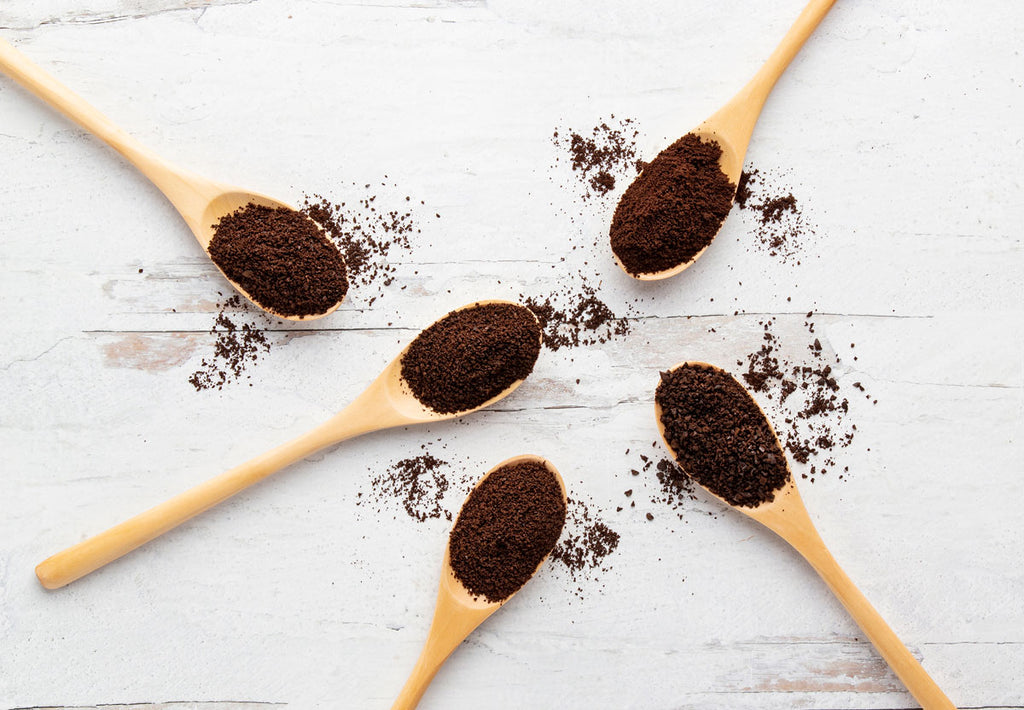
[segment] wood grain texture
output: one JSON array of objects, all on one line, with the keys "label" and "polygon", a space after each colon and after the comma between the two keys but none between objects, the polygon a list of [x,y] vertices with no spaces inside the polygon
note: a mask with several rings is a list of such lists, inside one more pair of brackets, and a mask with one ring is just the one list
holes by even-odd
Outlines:
[{"label": "wood grain texture", "polygon": [[[799,484],[813,520],[840,563],[954,702],[964,708],[1024,707],[1024,533],[1018,507],[1024,495],[1024,202],[1021,198],[1024,4],[839,1],[770,96],[749,148],[750,164],[783,172],[816,228],[795,266],[754,249],[750,213],[733,213],[712,248],[683,277],[661,284],[636,284],[614,266],[605,239],[615,196],[583,204],[561,186],[573,181],[549,138],[557,125],[588,129],[611,114],[636,118],[648,156],[722,105],[763,62],[803,5],[802,0],[483,2],[250,2],[6,0],[0,4],[0,34],[154,150],[198,172],[297,202],[306,191],[355,200],[363,183],[396,183],[380,201],[423,200],[412,251],[396,255],[396,283],[375,301],[355,288],[342,308],[320,323],[272,326],[273,347],[241,384],[197,394],[186,380],[212,346],[210,328],[226,286],[166,200],[114,153],[0,77],[0,462],[0,707],[231,707],[388,707],[414,661],[430,621],[447,522],[415,523],[400,509],[356,507],[374,475],[427,444],[438,457],[481,474],[503,458],[531,451],[557,465],[570,491],[590,499],[623,535],[608,572],[579,599],[558,567],[540,575],[454,654],[424,697],[423,708],[816,709],[913,708],[913,702],[807,565],[782,543],[706,498],[689,503],[682,520],[657,506],[616,514],[640,452],[656,451],[651,402],[659,370],[688,357],[729,366],[758,347],[766,315],[788,348],[805,348],[804,314],[813,309],[822,345],[843,359],[836,373],[844,388],[859,380],[878,401],[850,400],[858,437],[836,457],[851,473]],[[499,407],[459,421],[368,436],[302,462],[109,567],[54,594],[40,589],[31,570],[44,557],[313,426],[351,400],[424,324],[469,300],[549,293],[585,262],[601,280],[601,297],[617,312],[636,306],[632,335],[597,347],[544,353],[533,376]]]}]

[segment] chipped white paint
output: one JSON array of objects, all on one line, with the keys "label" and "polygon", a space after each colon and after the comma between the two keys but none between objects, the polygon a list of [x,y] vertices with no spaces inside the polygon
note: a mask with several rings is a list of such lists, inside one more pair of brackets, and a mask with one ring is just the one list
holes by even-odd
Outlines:
[{"label": "chipped white paint", "polygon": [[[797,268],[750,250],[748,216],[735,214],[714,246],[682,279],[642,286],[623,277],[604,250],[582,256],[603,276],[602,295],[616,311],[643,295],[632,337],[591,349],[545,353],[534,376],[507,403],[463,422],[372,436],[318,455],[89,578],[53,594],[36,585],[31,568],[46,555],[299,432],[350,400],[422,325],[470,299],[545,292],[559,285],[567,242],[589,244],[605,232],[613,203],[576,204],[552,179],[554,126],[588,127],[610,113],[635,117],[652,147],[704,118],[754,72],[802,5],[802,0],[391,2],[124,0],[3,0],[0,33],[164,156],[207,175],[298,200],[305,189],[350,198],[349,184],[391,179],[423,205],[415,251],[401,258],[397,283],[369,308],[359,292],[331,319],[286,332],[246,385],[196,395],[185,380],[205,354],[220,281],[168,203],[121,159],[5,80],[0,80],[0,304],[4,323],[0,356],[0,708],[385,708],[397,692],[427,631],[446,524],[414,524],[397,509],[376,519],[352,502],[376,471],[433,440],[437,455],[484,470],[500,459],[530,450],[556,461],[571,489],[614,511],[640,451],[650,451],[652,390],[659,370],[688,356],[729,365],[756,346],[762,314],[778,314],[777,332],[798,347],[804,312],[816,310],[822,343],[843,357],[842,382],[862,381],[879,403],[852,402],[858,438],[838,456],[851,475],[802,486],[807,504],[838,559],[961,707],[1024,707],[1024,531],[1018,514],[1024,491],[1024,201],[1021,196],[1024,63],[1018,50],[1024,4],[841,0],[770,98],[747,157],[761,168],[786,168],[817,230]],[[612,519],[624,538],[609,573],[579,601],[556,569],[549,570],[474,635],[436,679],[423,708],[906,708],[914,704],[803,562],[755,526],[702,500],[680,521],[625,511]]]}]

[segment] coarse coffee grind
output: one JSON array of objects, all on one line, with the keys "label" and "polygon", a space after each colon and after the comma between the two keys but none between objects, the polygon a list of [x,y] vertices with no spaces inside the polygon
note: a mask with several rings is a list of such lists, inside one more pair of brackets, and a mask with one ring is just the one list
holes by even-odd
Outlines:
[{"label": "coarse coffee grind", "polygon": [[561,533],[566,518],[566,507],[561,488],[554,474],[542,462],[524,461],[503,466],[493,471],[470,493],[459,514],[449,539],[449,561],[456,577],[470,593],[491,602],[499,602],[511,596],[531,578],[538,566],[553,549]]},{"label": "coarse coffee grind", "polygon": [[286,208],[275,208],[251,203],[222,218],[214,227],[214,235],[209,246],[209,255],[227,277],[240,286],[261,306],[281,316],[302,316],[322,314],[344,298],[348,285],[345,263],[341,254],[312,220],[297,211]]},{"label": "coarse coffee grind", "polygon": [[426,406],[439,413],[455,413],[479,407],[518,381],[526,378],[532,370],[540,351],[541,332],[535,316],[526,307],[510,303],[491,303],[477,305],[453,311],[423,331],[410,345],[401,359],[401,374],[417,399]]},{"label": "coarse coffee grind", "polygon": [[611,248],[626,270],[633,275],[661,272],[690,261],[702,250],[710,244],[730,210],[736,187],[718,166],[722,151],[717,142],[703,140],[692,133],[684,136],[663,151],[646,166],[622,196],[615,210],[610,231]]},{"label": "coarse coffee grind", "polygon": [[661,421],[665,439],[683,470],[708,490],[735,506],[754,507],[773,499],[775,494],[790,478],[784,454],[766,418],[745,388],[726,372],[717,369],[684,364],[671,371],[662,373],[655,397],[661,409]]}]

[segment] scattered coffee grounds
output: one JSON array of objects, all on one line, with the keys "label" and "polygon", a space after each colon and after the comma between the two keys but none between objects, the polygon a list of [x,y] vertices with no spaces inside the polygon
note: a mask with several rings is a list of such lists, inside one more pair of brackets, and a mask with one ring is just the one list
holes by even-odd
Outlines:
[{"label": "scattered coffee grounds", "polygon": [[[437,458],[428,452],[415,457],[403,459],[393,463],[386,471],[372,478],[371,487],[373,497],[378,503],[385,500],[398,500],[409,517],[421,522],[431,519],[441,519],[452,520],[452,513],[443,505],[450,486],[450,482],[446,472],[448,462]],[[360,492],[357,504],[362,504],[367,501]]]},{"label": "scattered coffee grounds", "polygon": [[536,315],[541,327],[544,345],[554,352],[564,347],[587,346],[607,342],[614,337],[626,335],[631,331],[628,319],[617,317],[605,303],[598,298],[596,289],[585,283],[569,286],[562,291],[546,298],[519,296],[523,303]]},{"label": "scattered coffee grounds", "polygon": [[492,602],[499,602],[511,596],[531,578],[538,566],[554,547],[565,523],[566,507],[559,484],[554,475],[541,463],[528,461],[499,467],[471,492],[460,512],[449,539],[449,560],[456,577],[472,594]]},{"label": "scattered coffee grounds", "polygon": [[454,413],[476,408],[530,374],[540,351],[541,330],[530,309],[516,304],[495,303],[472,306],[452,312],[423,331],[410,345],[401,360],[401,372],[416,398],[427,407],[441,413]]},{"label": "scattered coffee grounds", "polygon": [[223,302],[209,334],[216,336],[213,354],[203,359],[199,368],[189,376],[188,382],[198,391],[223,388],[225,384],[241,379],[248,366],[258,361],[261,355],[270,350],[270,342],[266,337],[264,330],[257,324],[257,320],[263,321],[263,326],[270,324],[270,319],[250,305],[237,294]]},{"label": "scattered coffee grounds", "polygon": [[574,592],[577,597],[583,598],[584,593],[583,582],[593,583],[599,573],[610,571],[606,558],[616,550],[620,541],[620,535],[595,513],[592,505],[579,498],[569,498],[565,532],[552,552],[552,561],[558,566],[565,569],[573,584],[577,585]]},{"label": "scattered coffee grounds", "polygon": [[348,289],[345,263],[340,252],[324,235],[314,222],[300,212],[285,208],[272,208],[251,203],[220,219],[214,227],[214,236],[209,245],[209,254],[218,267],[263,307],[281,316],[300,316],[321,314],[343,299]]},{"label": "scattered coffee grounds", "polygon": [[[786,348],[774,331],[776,324],[774,318],[759,322],[764,331],[760,347],[746,356],[746,361],[738,360],[736,364],[747,368],[742,377],[752,391],[763,394],[768,403],[774,420],[785,422],[778,432],[794,461],[805,465],[817,457],[823,457],[821,461],[810,466],[801,476],[814,481],[815,477],[826,474],[837,465],[832,453],[835,449],[848,447],[854,440],[857,426],[848,420],[850,403],[847,398],[842,396],[836,368],[842,364],[839,356],[827,349],[814,334],[813,313],[808,313],[803,324],[811,341],[803,340],[808,345]],[[876,402],[859,381],[853,384],[869,401]],[[845,466],[838,478],[843,479],[848,471]]]},{"label": "scattered coffee grounds", "polygon": [[353,287],[358,287],[357,295],[364,299],[367,306],[372,305],[394,281],[398,263],[395,257],[398,252],[409,252],[412,248],[410,237],[421,232],[414,215],[411,198],[407,195],[401,197],[397,185],[383,181],[378,184],[351,185],[349,193],[364,192],[362,197],[350,197],[342,202],[334,202],[320,195],[307,195],[300,210],[319,224],[344,255],[350,281]]},{"label": "scattered coffee grounds", "polygon": [[813,226],[808,223],[798,202],[789,188],[778,187],[777,183],[781,180],[777,174],[751,168],[741,174],[735,201],[739,209],[752,212],[754,219],[755,248],[785,263],[790,262],[800,263],[800,257],[805,239],[815,233]]},{"label": "scattered coffee grounds", "polygon": [[[636,149],[636,140],[639,134],[631,118],[616,120],[613,114],[609,119],[598,124],[587,135],[572,129],[559,128],[554,131],[552,138],[553,144],[567,153],[566,157],[578,182],[580,198],[586,201],[594,197],[603,197],[616,188],[617,179],[637,170]],[[555,158],[556,165],[562,161],[562,156]]]},{"label": "scattered coffee grounds", "polygon": [[731,375],[718,369],[682,365],[674,370],[662,373],[655,397],[661,409],[661,419],[666,441],[685,472],[710,491],[735,506],[754,507],[772,500],[775,494],[790,478],[784,455],[769,424],[749,393]]},{"label": "scattered coffee grounds", "polygon": [[714,140],[706,142],[694,134],[687,134],[660,153],[640,174],[624,193],[617,206],[612,220],[610,235],[612,250],[629,273],[635,275],[664,271],[689,261],[710,244],[730,210],[736,187],[721,170],[718,163],[722,150]]}]

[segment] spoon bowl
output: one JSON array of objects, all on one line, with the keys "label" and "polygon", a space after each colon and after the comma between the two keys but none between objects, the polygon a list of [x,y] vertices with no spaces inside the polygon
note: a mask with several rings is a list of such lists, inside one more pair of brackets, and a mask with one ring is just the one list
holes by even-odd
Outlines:
[{"label": "spoon bowl", "polygon": [[[490,601],[483,597],[472,594],[457,577],[450,563],[449,547],[446,543],[435,611],[427,640],[410,676],[392,707],[392,710],[411,710],[416,707],[433,678],[446,660],[468,635],[516,594],[518,590],[499,601]],[[540,463],[553,475],[561,490],[563,503],[567,502],[567,494],[563,479],[550,461],[536,455],[519,455],[501,462],[488,471],[473,488],[478,489],[493,472],[510,465],[528,462]],[[550,551],[538,564],[533,573],[534,576],[550,555]]]},{"label": "spoon bowl", "polygon": [[[178,211],[208,257],[215,225],[224,217],[251,203],[272,208],[285,208],[296,212],[294,207],[270,197],[240,188],[217,183],[173,165],[161,158],[114,124],[105,116],[30,60],[4,40],[0,38],[0,69],[32,93],[107,143],[129,161],[163,193]],[[284,315],[264,306],[236,282],[227,276],[217,264],[218,269],[237,291],[257,306],[278,318],[294,321],[310,320],[323,317],[336,310],[341,304],[341,299],[320,313],[305,315]]]},{"label": "spoon bowl", "polygon": [[[401,374],[401,363],[410,343],[352,403],[318,427],[253,459],[196,486],[105,531],[49,557],[37,566],[36,575],[45,588],[54,589],[64,586],[117,559],[285,467],[321,449],[367,433],[397,427],[437,422],[467,415],[491,405],[507,396],[521,385],[523,380],[516,380],[495,396],[475,407],[451,413],[433,411],[418,400]],[[488,300],[468,304],[455,312],[483,305],[501,304],[525,307],[508,301]]]},{"label": "spoon bowl", "polygon": [[[705,142],[713,141],[721,147],[720,168],[734,186],[733,197],[741,175],[746,152],[756,123],[766,101],[774,86],[797,53],[837,0],[811,0],[765,63],[750,81],[725,105],[691,132]],[[707,249],[717,236],[717,232],[706,245],[687,260],[661,271],[642,273],[629,271],[616,254],[615,261],[625,272],[637,280],[646,281],[662,280],[677,275],[693,264]]]},{"label": "spoon bowl", "polygon": [[[957,710],[952,703],[836,562],[818,533],[798,492],[787,458],[783,455],[788,478],[769,501],[753,506],[734,505],[705,488],[706,492],[727,506],[759,522],[791,545],[814,569],[849,613],[924,710]],[[669,443],[662,420],[662,407],[655,397],[655,416],[662,441],[678,462],[679,456]],[[731,377],[722,369],[704,362],[685,361],[674,366],[672,370],[685,366],[713,371]],[[780,450],[784,450],[769,420],[751,396],[750,401],[757,407],[776,440]]]}]

